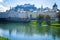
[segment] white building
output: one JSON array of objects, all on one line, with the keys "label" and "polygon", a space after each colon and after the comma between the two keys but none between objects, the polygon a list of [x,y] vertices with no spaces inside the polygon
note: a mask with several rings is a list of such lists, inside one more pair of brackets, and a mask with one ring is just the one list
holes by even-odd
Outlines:
[{"label": "white building", "polygon": [[0,14],[0,17],[6,17],[5,18],[7,17],[8,19],[9,17],[14,18],[31,18],[31,14],[32,16],[32,18],[36,18],[37,16],[37,15],[41,14],[46,15],[46,14],[50,14],[51,18],[54,19],[56,18],[56,14],[58,10],[57,6],[58,5],[54,4],[52,9],[51,9],[47,7],[48,8],[43,8],[43,7],[42,5],[40,10],[35,10],[34,12],[31,8],[30,11],[24,11],[23,9],[19,9],[16,11],[15,11],[11,9],[8,11],[7,11],[3,14],[2,15],[2,16]]}]

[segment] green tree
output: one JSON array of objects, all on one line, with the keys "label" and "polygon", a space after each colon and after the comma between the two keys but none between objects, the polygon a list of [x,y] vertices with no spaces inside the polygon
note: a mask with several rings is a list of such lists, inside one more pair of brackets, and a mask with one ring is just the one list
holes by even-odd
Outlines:
[{"label": "green tree", "polygon": [[44,19],[43,15],[44,16],[43,14],[39,14],[38,16],[37,14],[37,20],[39,21],[37,21],[40,25],[43,21]]},{"label": "green tree", "polygon": [[58,21],[59,24],[60,22],[60,11],[55,15],[57,15]]},{"label": "green tree", "polygon": [[50,20],[51,22],[50,18],[51,18],[49,14],[46,14],[44,17],[47,25],[50,25]]}]

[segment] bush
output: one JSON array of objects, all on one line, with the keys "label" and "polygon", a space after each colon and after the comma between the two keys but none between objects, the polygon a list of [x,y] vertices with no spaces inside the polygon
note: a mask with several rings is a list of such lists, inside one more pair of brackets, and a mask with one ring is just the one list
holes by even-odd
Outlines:
[{"label": "bush", "polygon": [[6,38],[0,36],[0,40],[8,40],[10,39]]}]

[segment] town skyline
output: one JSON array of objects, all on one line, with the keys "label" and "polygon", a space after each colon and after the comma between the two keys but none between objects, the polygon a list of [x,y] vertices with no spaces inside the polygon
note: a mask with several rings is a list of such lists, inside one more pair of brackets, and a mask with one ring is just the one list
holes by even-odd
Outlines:
[{"label": "town skyline", "polygon": [[53,3],[56,3],[58,7],[58,9],[60,9],[59,5],[60,6],[59,2],[60,3],[59,1],[60,1],[60,0],[37,0],[38,1],[34,0],[0,0],[0,9],[1,7],[0,11],[5,11],[9,9],[11,8],[9,7],[16,7],[18,5],[31,4],[31,5],[34,4],[37,8],[41,8],[41,4],[42,5],[44,9],[46,7],[53,8],[51,7],[55,4]]}]

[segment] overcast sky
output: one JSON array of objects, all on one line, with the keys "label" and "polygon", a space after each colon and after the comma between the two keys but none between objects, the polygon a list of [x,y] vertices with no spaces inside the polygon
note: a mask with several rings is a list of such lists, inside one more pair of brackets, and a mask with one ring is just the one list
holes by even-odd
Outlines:
[{"label": "overcast sky", "polygon": [[42,4],[44,8],[47,7],[52,8],[52,7],[54,4],[55,2],[58,6],[58,9],[60,9],[60,0],[0,0],[0,11],[4,11],[10,8],[11,7],[9,6],[14,7],[18,5],[29,4],[35,4],[35,6],[39,8],[39,6],[40,8]]}]

